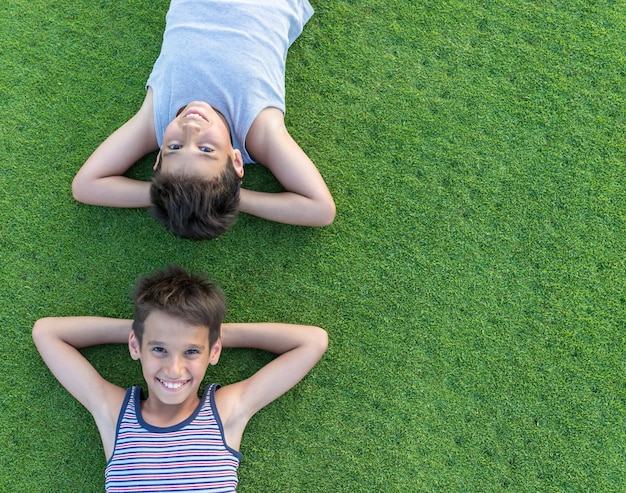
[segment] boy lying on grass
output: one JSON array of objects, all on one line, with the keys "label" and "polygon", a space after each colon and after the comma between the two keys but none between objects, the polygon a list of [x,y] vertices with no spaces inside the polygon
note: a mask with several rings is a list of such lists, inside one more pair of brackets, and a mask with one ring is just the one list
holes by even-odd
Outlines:
[{"label": "boy lying on grass", "polygon": [[[43,318],[36,322],[33,329],[33,339],[43,359],[60,383],[91,412],[99,430],[108,462],[105,474],[107,492],[235,491],[238,482],[237,471],[241,456],[239,449],[244,429],[253,415],[299,382],[323,355],[327,346],[327,334],[322,328],[274,323],[222,323],[226,312],[225,299],[217,286],[210,281],[173,266],[139,280],[136,288],[133,320],[87,317]],[[138,387],[122,388],[104,379],[78,350],[87,346],[128,342],[131,358],[140,362],[147,389],[147,395]],[[247,347],[265,350],[279,355],[246,380],[221,387],[218,383],[207,386],[199,398],[199,388],[209,365],[217,364],[223,347]]]},{"label": "boy lying on grass", "polygon": [[[219,236],[234,223],[238,210],[270,220],[297,225],[324,226],[334,222],[335,204],[323,178],[311,160],[290,135],[285,126],[285,65],[288,48],[300,34],[314,11],[307,0],[277,0],[269,3],[259,0],[177,0],[170,3],[161,52],[148,79],[146,97],[138,112],[103,142],[86,161],[75,177],[72,186],[74,198],[84,203],[117,207],[150,207],[151,213],[177,235],[184,238],[207,239]],[[282,193],[265,193],[240,188],[244,163],[262,162],[285,188]],[[123,175],[140,158],[159,149],[152,183],[128,178]]]}]

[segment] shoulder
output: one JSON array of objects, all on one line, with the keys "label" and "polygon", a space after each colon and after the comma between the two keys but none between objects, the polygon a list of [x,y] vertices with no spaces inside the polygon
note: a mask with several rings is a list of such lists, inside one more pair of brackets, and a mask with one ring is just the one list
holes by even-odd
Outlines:
[{"label": "shoulder", "polygon": [[280,109],[273,107],[267,107],[260,112],[254,120],[247,135],[247,144],[250,145],[250,140],[259,139],[274,134],[275,131],[285,129],[284,118],[284,114]]},{"label": "shoulder", "polygon": [[122,410],[127,404],[133,395],[139,395],[138,391],[141,390],[137,387],[131,387],[127,389],[105,382],[106,387],[103,392],[103,398],[100,405],[91,409],[90,410],[101,432],[105,430],[110,430],[114,432],[117,426],[118,418]]},{"label": "shoulder", "polygon": [[222,387],[218,385],[212,386],[213,399],[212,400],[215,406],[214,411],[222,425],[226,443],[235,449],[239,449],[242,436],[250,417],[243,414],[241,410],[245,408],[242,404],[244,386],[242,381],[237,383],[228,385]]},{"label": "shoulder", "polygon": [[267,107],[260,112],[253,122],[246,137],[246,147],[251,155],[255,157],[258,161],[267,166],[271,163],[271,159],[268,159],[267,155],[270,150],[278,148],[289,143],[292,139],[285,125],[284,118],[284,114],[280,109],[273,107]]},{"label": "shoulder", "polygon": [[152,88],[148,86],[146,91],[146,95],[143,101],[141,106],[135,115],[134,118],[149,126],[152,129],[154,129],[153,99],[153,93]]},{"label": "shoulder", "polygon": [[215,411],[218,412],[222,420],[229,418],[231,411],[237,407],[235,400],[235,395],[232,391],[235,386],[234,384],[223,386],[216,384],[212,384],[206,388],[205,393],[207,401],[208,399],[215,407]]},{"label": "shoulder", "polygon": [[137,399],[140,394],[140,387],[132,387],[125,389],[113,385],[108,396],[108,402],[103,404],[99,412],[91,411],[101,436],[103,447],[107,460],[112,456],[116,441],[118,424],[122,413],[129,403],[133,398]]}]

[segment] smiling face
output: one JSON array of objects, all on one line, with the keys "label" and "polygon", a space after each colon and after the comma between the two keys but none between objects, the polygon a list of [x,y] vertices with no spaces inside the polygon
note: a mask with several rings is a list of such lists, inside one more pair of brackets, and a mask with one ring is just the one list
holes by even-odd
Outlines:
[{"label": "smiling face", "polygon": [[198,176],[207,179],[215,178],[221,174],[228,162],[229,156],[240,177],[243,176],[243,165],[240,151],[233,149],[228,125],[224,117],[211,106],[204,102],[196,101],[190,103],[180,111],[176,118],[166,128],[161,149],[161,157],[160,172],[168,174],[186,174]]},{"label": "smiling face", "polygon": [[209,335],[207,327],[191,325],[182,320],[159,311],[154,311],[149,314],[144,323],[144,331],[141,344],[132,331],[129,340],[129,347],[132,358],[141,361],[143,374],[147,384],[149,396],[145,403],[145,412],[154,416],[159,414],[160,410],[169,407],[168,412],[188,416],[193,412],[199,402],[198,389],[205,375],[208,365],[217,363],[221,350],[221,341],[216,342],[213,347],[209,347]]}]

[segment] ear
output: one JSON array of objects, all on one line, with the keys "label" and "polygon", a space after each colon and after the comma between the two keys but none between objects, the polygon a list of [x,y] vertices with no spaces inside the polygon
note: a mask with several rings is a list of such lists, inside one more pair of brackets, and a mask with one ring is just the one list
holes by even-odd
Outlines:
[{"label": "ear", "polygon": [[155,163],[153,167],[153,170],[156,171],[160,168],[159,167],[161,160],[161,154],[162,152],[160,148],[156,158]]},{"label": "ear", "polygon": [[212,347],[210,351],[209,360],[209,364],[214,365],[218,363],[220,355],[221,355],[222,346],[221,339],[219,339],[216,342]]},{"label": "ear", "polygon": [[233,149],[234,153],[233,160],[233,165],[238,176],[241,178],[243,177],[244,173],[243,161],[241,152],[237,149]]},{"label": "ear", "polygon": [[140,344],[133,330],[131,330],[129,337],[129,343],[128,341],[130,355],[133,360],[140,360]]}]

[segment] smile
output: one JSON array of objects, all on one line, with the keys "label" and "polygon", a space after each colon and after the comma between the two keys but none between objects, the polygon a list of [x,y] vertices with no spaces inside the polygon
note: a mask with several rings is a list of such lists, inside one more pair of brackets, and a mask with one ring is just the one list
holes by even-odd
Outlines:
[{"label": "smile", "polygon": [[192,110],[184,115],[183,117],[184,119],[188,119],[203,120],[208,122],[208,120],[204,115],[199,112],[195,110]]},{"label": "smile", "polygon": [[160,384],[168,389],[173,390],[177,390],[181,388],[188,383],[188,381],[180,382],[168,382],[157,378]]}]

